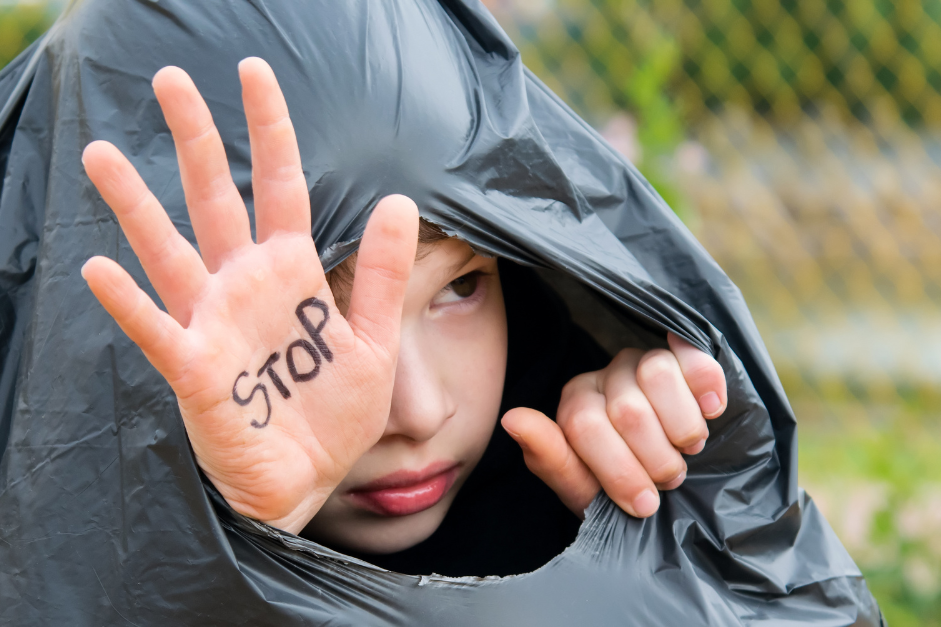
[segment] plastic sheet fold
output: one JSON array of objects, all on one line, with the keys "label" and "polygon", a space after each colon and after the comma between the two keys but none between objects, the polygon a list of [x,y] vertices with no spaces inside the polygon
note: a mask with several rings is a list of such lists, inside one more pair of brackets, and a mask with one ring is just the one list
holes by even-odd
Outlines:
[{"label": "plastic sheet fold", "polygon": [[[480,2],[452,0],[89,0],[72,2],[48,34],[0,73],[0,624],[5,625],[691,625],[881,625],[881,614],[859,571],[809,497],[797,485],[795,418],[740,293],[640,174],[523,66],[517,50]],[[416,201],[424,217],[483,251],[564,278],[577,305],[607,321],[590,330],[611,346],[622,334],[662,337],[671,330],[717,358],[729,381],[729,408],[711,427],[706,449],[690,459],[684,486],[663,495],[661,511],[647,520],[632,519],[599,494],[572,547],[535,572],[512,577],[452,579],[391,573],[238,515],[200,478],[174,398],[166,383],[97,303],[78,272],[85,260],[96,253],[115,258],[156,298],[116,221],[82,169],[81,151],[92,139],[108,139],[130,158],[183,234],[193,242],[172,141],[149,83],[158,68],[177,64],[193,77],[220,128],[237,185],[251,209],[251,163],[236,63],[250,54],[266,59],[277,73],[294,121],[312,202],[314,238],[328,269],[354,250],[372,207],[387,193],[404,193]]]}]

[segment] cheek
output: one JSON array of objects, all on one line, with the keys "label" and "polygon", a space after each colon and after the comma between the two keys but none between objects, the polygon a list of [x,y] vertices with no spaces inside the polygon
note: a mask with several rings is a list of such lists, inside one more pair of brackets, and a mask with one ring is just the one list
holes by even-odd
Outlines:
[{"label": "cheek", "polygon": [[439,366],[442,378],[457,409],[453,429],[461,432],[469,448],[482,451],[488,443],[497,419],[503,392],[507,355],[507,327],[502,295],[497,288],[494,294],[489,294],[480,310],[466,320],[454,320],[441,327],[435,338],[436,350],[440,356]]}]

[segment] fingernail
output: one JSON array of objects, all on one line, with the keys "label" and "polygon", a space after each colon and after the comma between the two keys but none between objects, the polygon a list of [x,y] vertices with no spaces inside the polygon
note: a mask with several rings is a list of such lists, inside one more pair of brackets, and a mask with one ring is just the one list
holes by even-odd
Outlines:
[{"label": "fingernail", "polygon": [[685,480],[686,476],[686,472],[685,470],[671,480],[665,483],[657,484],[658,489],[663,490],[671,490],[675,489],[681,485]]},{"label": "fingernail", "polygon": [[699,403],[704,416],[711,417],[718,414],[721,409],[721,402],[718,395],[714,392],[708,392],[699,399]]},{"label": "fingernail", "polygon": [[659,496],[653,490],[647,489],[633,499],[632,506],[637,516],[641,518],[645,518],[650,516],[656,512],[659,507],[660,501]]},{"label": "fingernail", "polygon": [[82,278],[86,280],[87,282],[86,272],[86,268],[88,264],[88,260],[82,266],[80,271]]}]

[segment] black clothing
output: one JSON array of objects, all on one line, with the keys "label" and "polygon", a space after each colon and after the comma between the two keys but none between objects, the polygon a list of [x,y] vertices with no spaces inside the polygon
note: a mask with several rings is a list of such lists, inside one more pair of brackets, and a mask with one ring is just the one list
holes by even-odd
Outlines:
[{"label": "black clothing", "polygon": [[[459,492],[440,527],[424,542],[403,551],[386,555],[359,554],[340,547],[335,548],[387,569],[410,574],[440,574],[449,576],[518,574],[535,570],[560,553],[574,541],[581,521],[568,509],[548,486],[527,469],[520,448],[498,423],[483,457]],[[499,266],[507,312],[508,334],[508,354],[507,373],[500,415],[513,408],[523,406],[536,409],[554,418],[563,385],[576,375],[604,368],[611,358],[585,331],[573,323],[565,304],[532,270],[500,259]]]}]

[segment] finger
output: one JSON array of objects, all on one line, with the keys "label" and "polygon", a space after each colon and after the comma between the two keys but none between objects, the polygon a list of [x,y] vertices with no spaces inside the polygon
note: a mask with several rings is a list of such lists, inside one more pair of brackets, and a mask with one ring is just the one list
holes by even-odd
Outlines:
[{"label": "finger", "polygon": [[372,343],[374,347],[394,355],[397,351],[403,302],[417,247],[418,212],[414,202],[404,196],[394,195],[382,199],[375,208],[367,224],[358,253],[353,284],[351,291],[347,319],[357,336]]},{"label": "finger", "polygon": [[273,71],[266,62],[258,58],[246,58],[239,65],[243,100],[250,138],[252,158],[252,184],[255,203],[256,237],[259,244],[277,232],[301,232],[309,235],[311,228],[310,201],[295,134],[286,103]]},{"label": "finger", "polygon": [[230,252],[251,243],[249,223],[244,203],[232,180],[222,141],[208,108],[189,76],[180,68],[164,67],[153,78],[153,88],[173,136],[189,213],[204,262],[210,273],[216,272],[224,259]]},{"label": "finger", "polygon": [[641,358],[636,369],[636,380],[643,394],[652,406],[667,437],[674,446],[681,449],[694,448],[708,437],[708,430],[698,405],[684,378],[676,359],[670,351],[658,349],[646,352]]},{"label": "finger", "polygon": [[610,498],[628,514],[641,518],[650,516],[659,508],[660,498],[653,483],[628,446],[616,431],[607,416],[604,397],[588,377],[582,375],[569,382],[564,389],[557,420],[569,444],[592,472]]},{"label": "finger", "polygon": [[672,333],[668,333],[667,337],[669,345],[679,364],[689,388],[697,400],[704,417],[708,419],[720,416],[725,410],[727,406],[727,386],[724,372],[720,364],[711,356]]},{"label": "finger", "polygon": [[193,303],[204,287],[208,274],[198,253],[176,229],[165,211],[150,191],[133,166],[114,145],[98,140],[88,145],[83,154],[85,170],[105,201],[114,211],[131,246],[139,258],[147,275],[171,316],[184,326],[189,324]]},{"label": "finger", "polygon": [[502,426],[521,447],[527,467],[553,490],[571,511],[583,519],[586,510],[600,489],[598,481],[568,443],[560,427],[543,413],[527,408],[516,408],[506,413],[502,420]]},{"label": "finger", "polygon": [[686,474],[686,463],[668,438],[657,414],[636,381],[635,372],[643,352],[635,350],[625,350],[620,352],[605,371],[601,384],[605,399],[607,414],[613,426],[637,458],[650,478],[662,489],[672,489],[682,484]]},{"label": "finger", "polygon": [[186,344],[185,330],[171,317],[159,309],[153,301],[139,288],[129,274],[114,261],[103,257],[93,257],[86,262],[81,272],[97,299],[129,337],[138,345],[155,368],[169,381],[176,381],[182,362],[183,348]]}]

